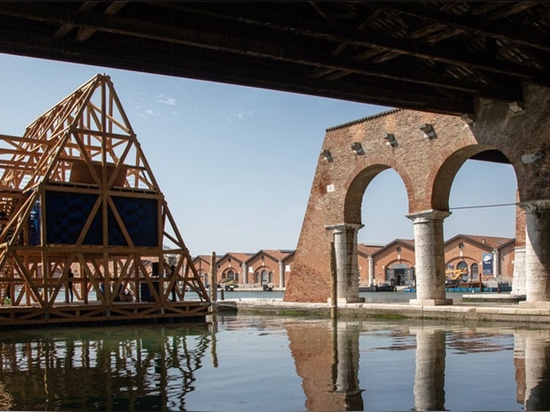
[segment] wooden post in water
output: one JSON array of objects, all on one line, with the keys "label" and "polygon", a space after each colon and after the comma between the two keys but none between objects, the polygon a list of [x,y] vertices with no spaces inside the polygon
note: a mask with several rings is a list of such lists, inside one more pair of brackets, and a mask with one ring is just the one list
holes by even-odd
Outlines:
[{"label": "wooden post in water", "polygon": [[337,277],[336,258],[334,242],[331,242],[330,270],[331,272],[331,319],[337,319]]},{"label": "wooden post in water", "polygon": [[217,300],[217,289],[216,276],[217,272],[216,257],[216,253],[212,252],[211,256],[210,275],[210,299],[214,304]]}]

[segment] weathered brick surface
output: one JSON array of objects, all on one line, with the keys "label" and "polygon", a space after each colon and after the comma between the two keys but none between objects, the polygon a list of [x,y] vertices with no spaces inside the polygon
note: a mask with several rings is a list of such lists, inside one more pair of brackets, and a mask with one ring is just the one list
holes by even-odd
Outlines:
[{"label": "weathered brick surface", "polygon": [[[459,117],[407,110],[398,110],[359,120],[327,130],[322,148],[331,151],[332,162],[328,162],[320,155],[296,252],[292,276],[288,280],[285,301],[322,302],[330,296],[330,244],[333,236],[324,227],[343,223],[361,224],[361,203],[366,187],[377,174],[388,168],[393,168],[403,180],[408,196],[410,214],[432,209],[448,210],[450,189],[455,175],[466,160],[483,151],[498,150],[508,158],[516,171],[520,201],[550,199],[550,156],[546,156],[550,141],[550,94],[548,89],[526,85],[523,112],[513,112],[505,102],[479,101],[474,124],[468,124]],[[438,136],[434,139],[427,139],[418,126],[427,123],[433,125]],[[365,152],[364,156],[355,154],[349,146],[359,141]],[[384,137],[393,133],[398,147],[390,147]],[[524,164],[522,156],[533,154],[540,160]],[[524,239],[520,228],[517,237],[519,246]]]}]

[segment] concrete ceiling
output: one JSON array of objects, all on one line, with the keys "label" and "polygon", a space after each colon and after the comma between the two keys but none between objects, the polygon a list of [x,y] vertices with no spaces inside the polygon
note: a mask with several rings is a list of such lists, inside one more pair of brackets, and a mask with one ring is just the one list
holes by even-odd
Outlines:
[{"label": "concrete ceiling", "polygon": [[522,101],[522,84],[527,82],[550,86],[550,1],[495,2],[428,1],[424,2],[320,1],[296,2],[124,2],[27,2],[18,2],[0,2],[0,53],[35,57],[286,91],[380,105],[453,114],[473,113],[477,97],[509,101]]}]

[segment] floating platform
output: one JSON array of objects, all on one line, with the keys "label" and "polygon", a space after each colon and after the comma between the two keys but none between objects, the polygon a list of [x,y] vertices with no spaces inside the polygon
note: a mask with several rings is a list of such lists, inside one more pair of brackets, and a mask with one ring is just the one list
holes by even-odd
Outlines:
[{"label": "floating platform", "polygon": [[163,305],[152,302],[117,302],[105,307],[100,301],[85,303],[81,302],[67,303],[56,303],[48,309],[43,309],[39,305],[21,306],[0,306],[0,327],[48,326],[74,324],[83,325],[106,324],[133,324],[153,322],[165,323],[184,322],[204,322],[207,315],[211,314],[211,302],[191,301],[169,302]]}]

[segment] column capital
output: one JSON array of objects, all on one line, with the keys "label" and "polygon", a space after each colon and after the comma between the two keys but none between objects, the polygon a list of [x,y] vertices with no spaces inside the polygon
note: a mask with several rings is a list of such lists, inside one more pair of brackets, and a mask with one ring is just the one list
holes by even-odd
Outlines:
[{"label": "column capital", "polygon": [[534,200],[522,202],[519,203],[519,206],[527,212],[530,213],[535,213],[538,211],[546,211],[550,210],[550,199],[544,199],[540,200]]},{"label": "column capital", "polygon": [[347,228],[358,230],[365,226],[363,224],[349,223],[340,223],[342,224],[329,225],[325,226],[325,229],[336,233],[345,231]]},{"label": "column capital", "polygon": [[431,221],[438,220],[442,220],[451,215],[451,212],[444,210],[429,209],[431,210],[427,210],[409,214],[405,216],[414,222],[412,223],[425,223]]}]

